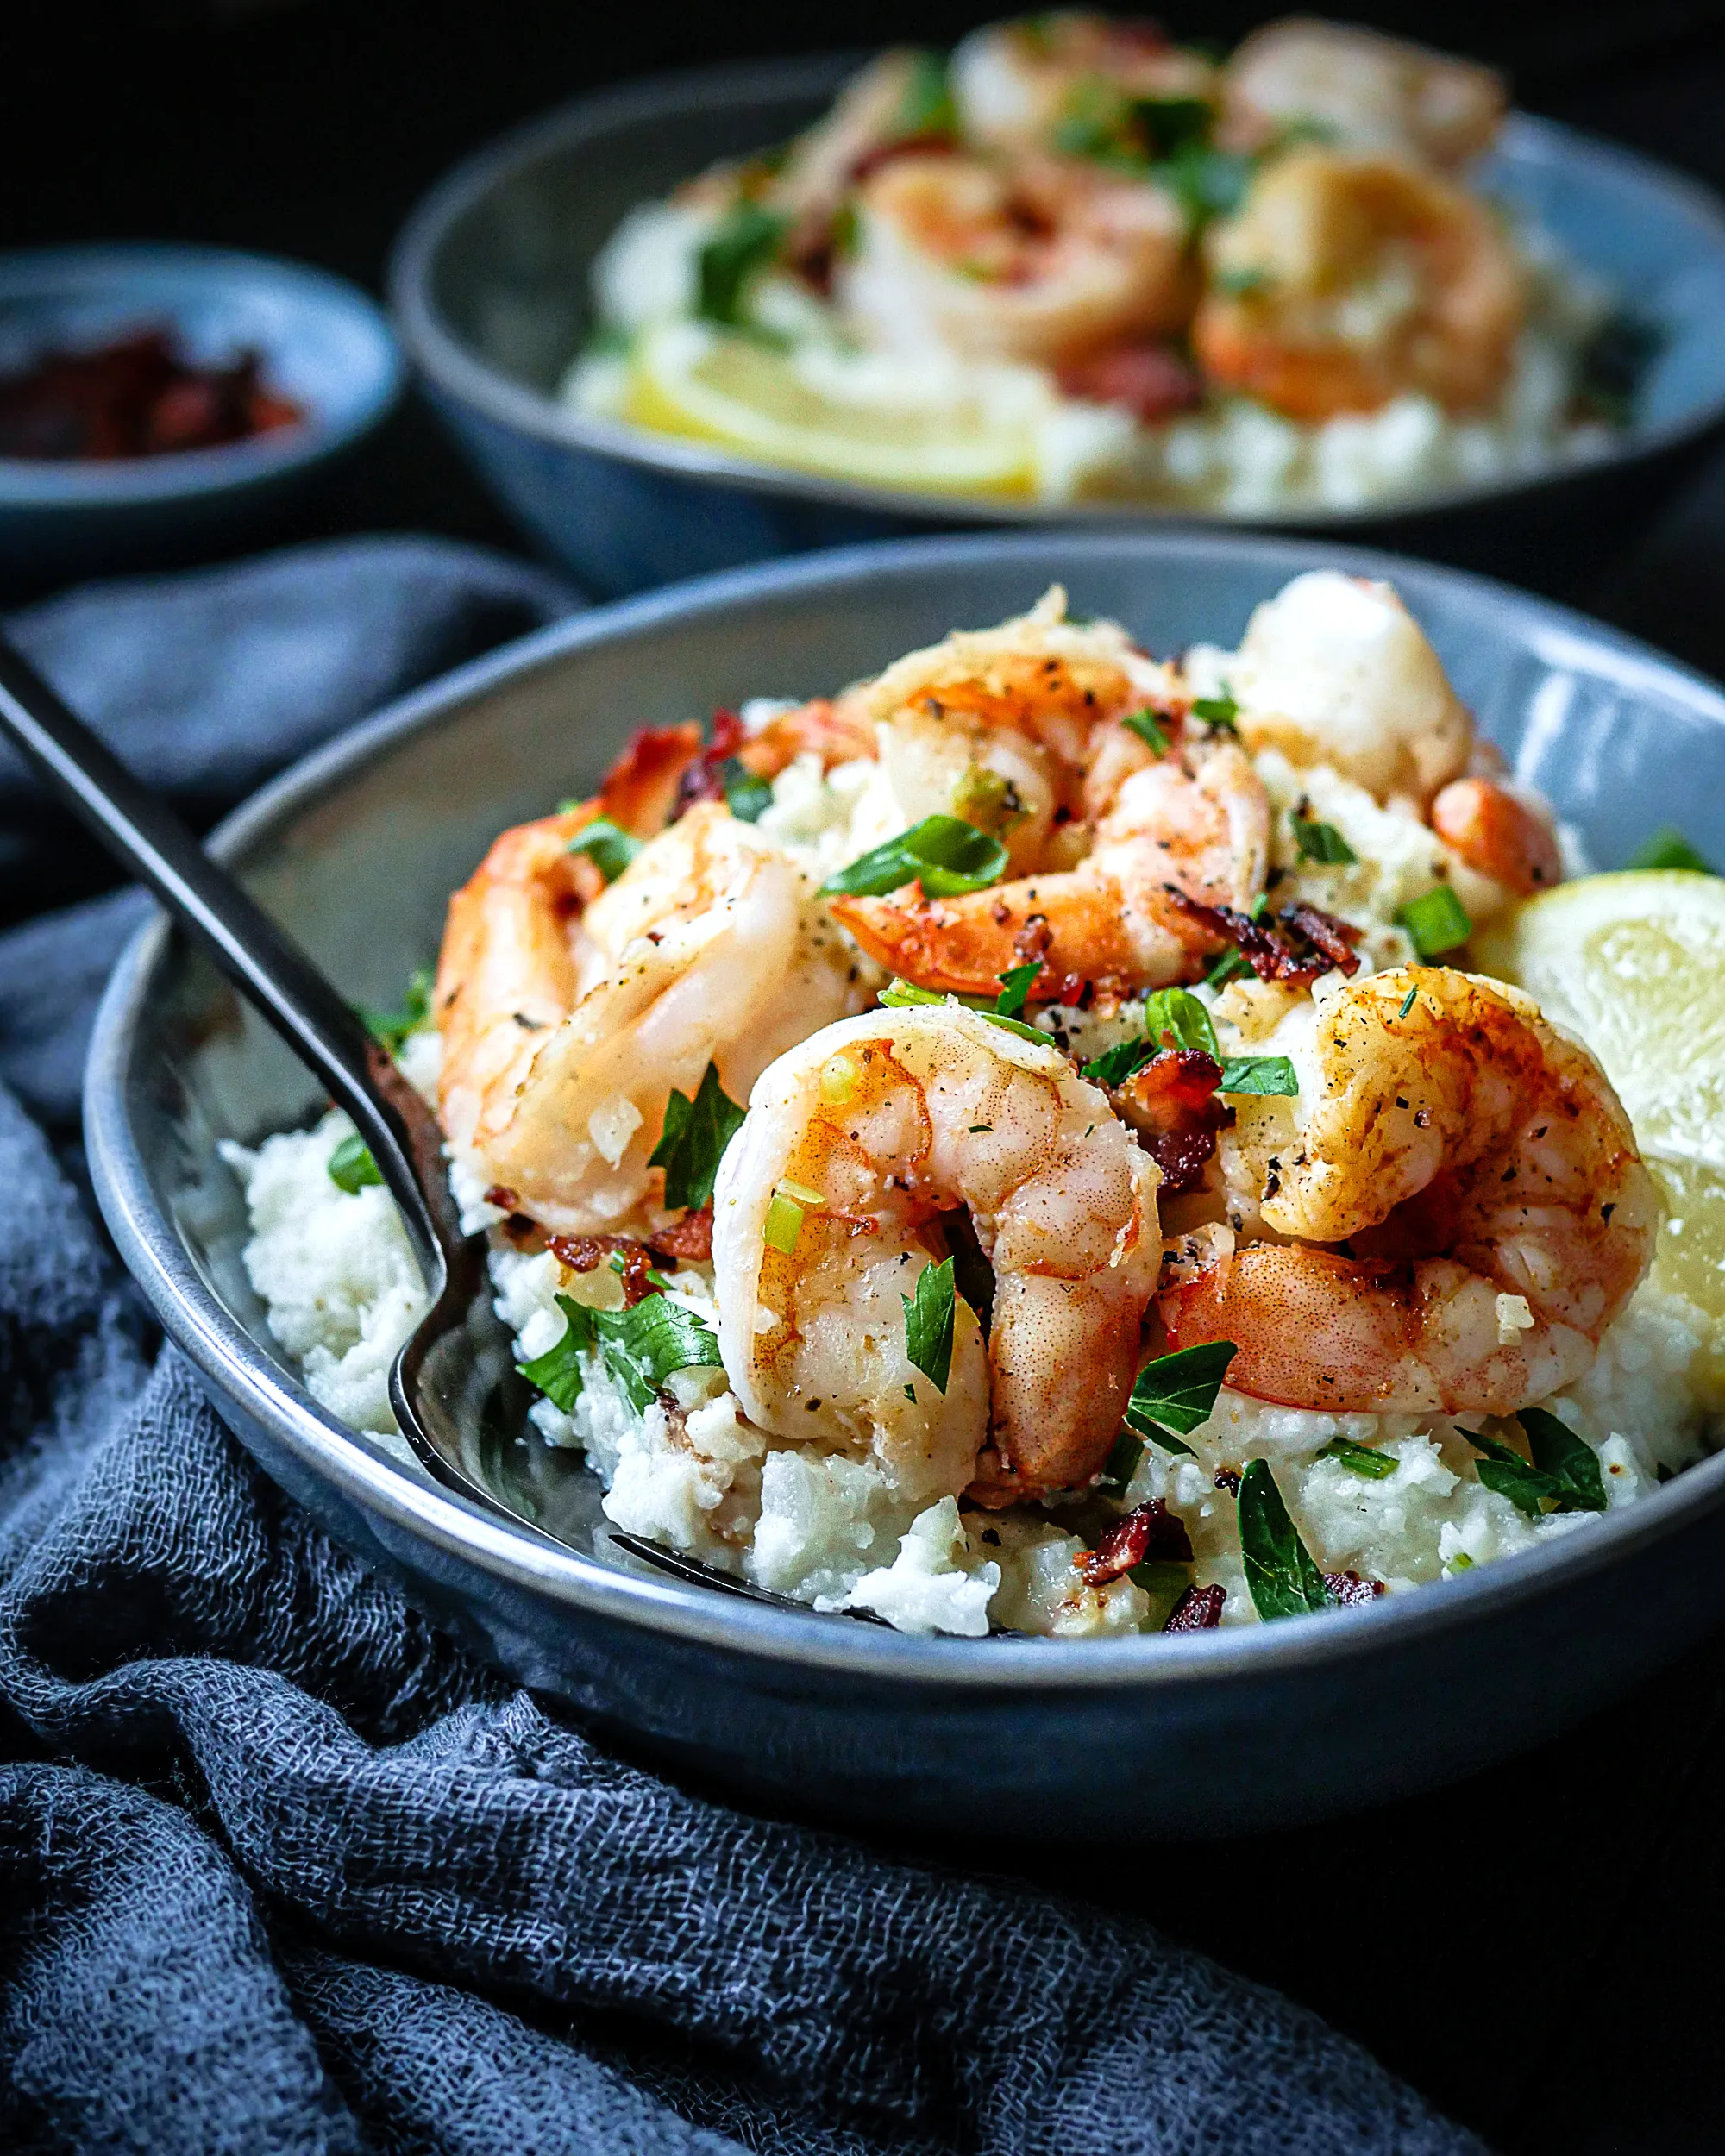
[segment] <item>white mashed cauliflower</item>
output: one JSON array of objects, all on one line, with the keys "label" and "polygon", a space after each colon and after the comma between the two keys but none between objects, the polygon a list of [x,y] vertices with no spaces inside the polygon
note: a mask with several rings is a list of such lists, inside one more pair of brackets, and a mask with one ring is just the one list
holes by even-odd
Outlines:
[{"label": "white mashed cauliflower", "polygon": [[[1311,1413],[1223,1390],[1183,1450],[1145,1442],[1118,1506],[1160,1500],[1186,1528],[1196,1564],[1191,1575],[1151,1564],[1098,1589],[1084,1584],[1072,1562],[1097,1535],[1099,1498],[1070,1508],[996,1514],[903,1499],[878,1463],[771,1438],[749,1422],[721,1368],[675,1372],[656,1401],[638,1413],[598,1351],[580,1355],[582,1388],[569,1413],[542,1397],[531,1409],[532,1438],[580,1451],[601,1484],[610,1521],[823,1610],[869,1610],[903,1631],[979,1637],[992,1626],[1057,1637],[1103,1638],[1159,1629],[1189,1578],[1223,1589],[1222,1623],[1258,1621],[1243,1571],[1233,1488],[1250,1461],[1265,1460],[1319,1567],[1402,1591],[1578,1529],[1584,1513],[1529,1518],[1477,1479],[1477,1451],[1443,1417]],[[423,1303],[408,1241],[382,1188],[338,1188],[329,1163],[352,1125],[331,1111],[314,1128],[223,1150],[245,1189],[252,1230],[244,1260],[275,1335],[330,1413],[361,1429],[391,1431],[386,1372]],[[1279,747],[1255,754],[1271,805],[1276,900],[1306,898],[1361,926],[1367,970],[1402,964],[1414,955],[1396,912],[1442,883],[1483,906],[1485,889],[1408,806],[1387,805],[1327,767],[1296,768]],[[1609,1508],[1632,1503],[1702,1454],[1706,1429],[1688,1376],[1706,1326],[1692,1306],[1645,1283],[1608,1332],[1587,1379],[1546,1405],[1597,1455]],[[888,761],[821,766],[806,755],[778,776],[757,828],[824,876],[906,824]],[[570,1275],[549,1252],[521,1250],[498,1238],[492,1260],[498,1307],[526,1362],[555,1347],[567,1328],[555,1297],[616,1308],[622,1288],[609,1269]],[[1195,990],[1211,1012],[1223,1053],[1286,1055],[1311,1087],[1316,1021],[1342,976],[1332,974],[1307,998],[1247,981]],[[1044,1007],[1038,1024],[1083,1059],[1144,1032],[1142,1002],[1107,1015]],[[1301,859],[1290,820],[1296,812],[1340,833],[1358,860],[1331,866]],[[669,1299],[717,1330],[711,1268],[688,1264],[669,1277]],[[456,1160],[451,1180],[470,1230],[502,1221],[474,1169]],[[1215,694],[1239,668],[1235,654],[1199,651],[1188,657],[1194,686]],[[402,1051],[409,1077],[429,1093],[441,1050],[436,1033],[422,1031]],[[1500,1295],[1497,1319],[1505,1339],[1532,1321],[1521,1297]],[[763,699],[743,710],[752,729],[786,706]],[[1368,1447],[1380,1470],[1364,1473],[1346,1447]]]}]

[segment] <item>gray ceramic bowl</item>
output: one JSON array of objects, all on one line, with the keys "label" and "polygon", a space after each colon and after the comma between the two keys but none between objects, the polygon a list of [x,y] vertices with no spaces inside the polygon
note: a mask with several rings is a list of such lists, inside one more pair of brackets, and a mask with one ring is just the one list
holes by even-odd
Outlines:
[{"label": "gray ceramic bowl", "polygon": [[377,426],[398,400],[404,371],[396,341],[379,309],[356,288],[321,271],[255,254],[194,246],[112,245],[29,250],[0,257],[0,373],[21,372],[47,349],[90,348],[141,327],[168,326],[198,361],[223,362],[248,347],[262,354],[265,379],[304,407],[302,423],[246,442],[165,456],[100,463],[0,459],[0,573],[34,583],[195,553],[238,538],[283,509],[311,478]]},{"label": "gray ceramic bowl", "polygon": [[[512,135],[459,167],[417,209],[397,245],[389,278],[394,318],[429,393],[481,474],[529,530],[593,590],[608,594],[816,547],[975,524],[1141,528],[1180,521],[1145,510],[1013,504],[988,506],[800,475],[576,413],[555,402],[555,387],[587,333],[589,264],[624,212],[715,160],[783,139],[821,111],[855,59],[831,58],[700,71],[585,98]],[[1557,590],[1617,549],[1681,476],[1725,418],[1725,212],[1707,191],[1640,159],[1550,123],[1516,116],[1485,174],[1494,191],[1534,213],[1578,260],[1670,333],[1621,448],[1603,461],[1537,478],[1356,513],[1306,511],[1253,522],[1416,552]]]},{"label": "gray ceramic bowl", "polygon": [[[573,1541],[569,1549],[476,1510],[427,1482],[395,1445],[350,1434],[315,1406],[274,1348],[241,1268],[243,1207],[216,1141],[256,1139],[314,1111],[307,1075],[180,941],[152,926],[125,953],[104,1001],[88,1068],[85,1129],[99,1199],[123,1255],[237,1435],[317,1519],[482,1651],[662,1758],[811,1814],[942,1827],[962,1816],[1010,1818],[1016,1837],[1220,1831],[1314,1816],[1442,1780],[1531,1742],[1604,1700],[1725,1614],[1725,1455],[1552,1546],[1367,1608],[1208,1634],[1101,1643],[913,1639],[843,1618],[782,1612],[607,1564],[592,1479],[538,1444],[476,1439],[474,1468]],[[1283,540],[1162,535],[960,539],[900,544],[730,575],[574,618],[448,679],[294,768],[224,825],[215,846],[357,1001],[387,1005],[436,945],[446,898],[500,827],[589,787],[628,733],[766,693],[804,693],[838,685],[948,630],[1018,611],[1058,577],[1081,610],[1120,617],[1157,650],[1239,636],[1251,607],[1297,571],[1327,562],[1394,576],[1485,726],[1609,864],[1665,818],[1725,856],[1725,696],[1648,651],[1568,613],[1454,573]]]}]

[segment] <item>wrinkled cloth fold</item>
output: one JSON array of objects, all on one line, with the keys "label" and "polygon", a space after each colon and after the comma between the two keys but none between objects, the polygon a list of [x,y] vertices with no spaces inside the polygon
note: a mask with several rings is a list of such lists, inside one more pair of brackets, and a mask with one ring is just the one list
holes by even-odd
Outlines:
[{"label": "wrinkled cloth fold", "polygon": [[[70,1124],[93,994],[142,900],[123,892],[0,938],[0,1352],[5,1418],[0,1521],[0,2146],[23,2150],[594,2152],[630,2156],[894,2156],[1383,2152],[1446,2156],[1479,2146],[1305,2009],[1101,1908],[743,1813],[643,1771],[453,1644],[311,1524],[224,1429],[182,1357],[164,1348],[50,1142]],[[279,628],[280,561],[224,573],[192,674],[163,659],[134,675],[147,711],[127,701],[127,655],[200,580],[81,595],[36,611],[77,632],[35,655],[159,783],[221,795],[298,750],[446,661],[454,631],[441,609],[521,627],[568,602],[534,571],[437,548],[439,575],[404,597],[378,549],[289,558],[302,599],[324,579],[323,609],[299,610],[306,654]],[[359,630],[381,590],[422,624],[386,656]],[[0,777],[0,822],[28,796]]]}]

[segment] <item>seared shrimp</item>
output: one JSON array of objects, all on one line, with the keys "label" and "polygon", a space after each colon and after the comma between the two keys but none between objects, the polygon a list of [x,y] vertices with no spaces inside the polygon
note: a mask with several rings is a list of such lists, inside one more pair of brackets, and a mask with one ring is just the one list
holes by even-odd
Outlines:
[{"label": "seared shrimp", "polygon": [[1256,30],[1237,48],[1223,72],[1223,135],[1231,147],[1256,151],[1302,123],[1321,130],[1325,140],[1348,151],[1418,160],[1447,171],[1488,149],[1498,132],[1508,101],[1504,80],[1489,67],[1446,56],[1362,28],[1293,17]]},{"label": "seared shrimp", "polygon": [[982,28],[963,39],[953,52],[950,70],[952,97],[968,139],[1014,151],[1052,145],[1062,122],[1071,118],[1101,90],[1126,101],[1214,100],[1217,70],[1200,54],[1173,46],[1154,26],[1073,10]]},{"label": "seared shrimp", "polygon": [[443,1128],[520,1210],[551,1231],[583,1233],[609,1229],[654,1199],[659,1178],[647,1159],[658,1143],[672,1087],[693,1097],[711,1060],[730,1096],[740,1100],[764,1066],[794,1041],[862,1001],[853,958],[824,918],[806,873],[787,855],[716,804],[700,803],[647,846],[609,888],[588,896],[577,919],[564,889],[582,867],[558,850],[564,820],[578,828],[583,812],[506,835],[453,906],[435,993],[442,1023],[459,1027],[439,1087]]},{"label": "seared shrimp", "polygon": [[1203,746],[1155,761],[1133,736],[1119,728],[1101,752],[1121,783],[1095,824],[1093,850],[1072,869],[1029,875],[969,896],[929,900],[917,886],[889,897],[834,899],[831,910],[868,954],[906,980],[950,993],[991,995],[1004,972],[1034,957],[1042,968],[1031,995],[1044,1000],[1067,998],[1089,982],[1119,993],[1195,979],[1220,946],[1214,934],[1170,895],[1170,885],[1203,906],[1247,910],[1264,887],[1270,820],[1263,785],[1246,755],[1231,743]]},{"label": "seared shrimp", "polygon": [[1452,782],[1439,793],[1431,805],[1432,828],[1468,867],[1520,897],[1562,881],[1562,862],[1558,843],[1546,813],[1494,778],[1474,774]]},{"label": "seared shrimp", "polygon": [[[1138,1366],[1140,1326],[1159,1264],[1156,1168],[1094,1088],[1057,1052],[1017,1037],[960,1006],[870,1012],[806,1038],[763,1074],[718,1174],[713,1231],[715,1288],[724,1369],[752,1421],[772,1434],[875,1457],[913,1502],[975,1486],[985,1503],[1085,1483],[1106,1459]],[[901,1298],[945,1248],[939,1216],[966,1210],[995,1279],[988,1332],[961,1297],[956,1304],[950,1369],[944,1391],[909,1360]],[[800,1217],[793,1238],[768,1232],[775,1194],[788,1194]]]},{"label": "seared shrimp", "polygon": [[1435,792],[1466,770],[1475,746],[1472,718],[1453,689],[1432,645],[1390,586],[1322,569],[1301,574],[1255,610],[1228,674],[1228,686],[1240,705],[1239,726],[1250,748],[1275,746],[1297,764],[1327,764],[1383,800],[1402,796],[1422,810]]},{"label": "seared shrimp", "polygon": [[1651,1262],[1658,1203],[1622,1106],[1590,1052],[1545,1021],[1532,1000],[1507,987],[1447,969],[1413,968],[1380,974],[1343,987],[1316,1011],[1317,1092],[1294,1100],[1239,1101],[1221,1154],[1240,1217],[1280,1239],[1235,1244],[1229,1230],[1213,1230],[1177,1246],[1159,1307],[1171,1346],[1224,1338],[1238,1344],[1227,1382],[1239,1390],[1290,1406],[1332,1411],[1511,1414],[1578,1380],[1591,1365],[1600,1336],[1626,1305]]},{"label": "seared shrimp", "polygon": [[1314,148],[1297,151],[1263,168],[1240,211],[1214,227],[1206,243],[1212,282],[1193,323],[1194,349],[1210,376],[1301,421],[1322,422],[1341,413],[1376,411],[1404,392],[1421,393],[1452,412],[1490,405],[1502,392],[1527,309],[1523,280],[1512,248],[1483,204],[1440,176],[1403,164]]},{"label": "seared shrimp", "polygon": [[934,352],[1059,367],[1121,340],[1163,335],[1184,324],[1195,297],[1186,248],[1185,215],[1170,194],[1081,160],[1035,156],[1005,167],[965,154],[899,157],[867,178],[857,191],[856,248],[837,266],[834,291],[851,325],[870,346],[917,358]]}]

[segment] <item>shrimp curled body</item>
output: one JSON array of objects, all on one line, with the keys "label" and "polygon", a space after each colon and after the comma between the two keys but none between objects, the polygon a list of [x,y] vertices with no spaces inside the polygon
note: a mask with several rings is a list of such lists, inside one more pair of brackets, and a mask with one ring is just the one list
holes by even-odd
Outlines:
[{"label": "shrimp curled body", "polygon": [[[1004,1503],[1088,1481],[1107,1457],[1138,1365],[1140,1327],[1159,1266],[1156,1168],[1094,1088],[1056,1051],[1019,1038],[958,1006],[873,1012],[825,1029],[783,1056],[756,1083],[744,1125],[724,1158],[716,1188],[712,1253],[724,1369],[752,1420],[771,1433],[878,1459],[907,1499],[924,1501],[973,1486],[982,1501]],[[944,1391],[910,1362],[902,1298],[944,1244],[939,1217],[966,1209],[996,1282],[989,1331],[959,1296]],[[788,1252],[767,1238],[768,1209],[785,1188],[821,1201],[806,1208]]]},{"label": "shrimp curled body", "polygon": [[1626,1305],[1649,1264],[1659,1209],[1624,1110],[1591,1055],[1546,1022],[1529,999],[1504,986],[1445,968],[1406,968],[1353,982],[1320,1006],[1316,1019],[1320,1091],[1312,1102],[1239,1103],[1239,1126],[1224,1146],[1232,1186],[1271,1238],[1229,1250],[1224,1232],[1176,1253],[1159,1306],[1171,1345],[1230,1338],[1239,1350],[1227,1381],[1239,1390],[1288,1405],[1330,1411],[1512,1414],[1581,1377],[1591,1365],[1600,1336]]}]

